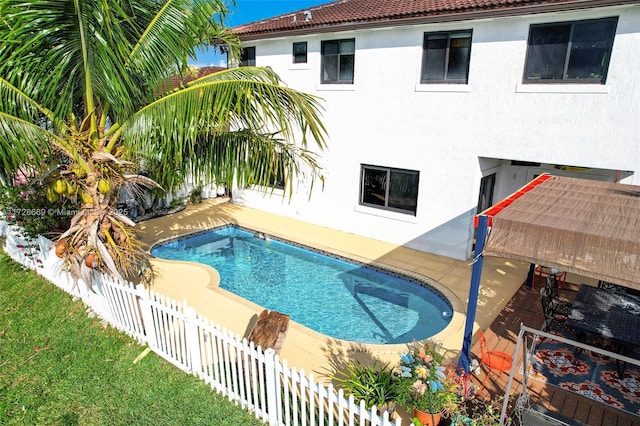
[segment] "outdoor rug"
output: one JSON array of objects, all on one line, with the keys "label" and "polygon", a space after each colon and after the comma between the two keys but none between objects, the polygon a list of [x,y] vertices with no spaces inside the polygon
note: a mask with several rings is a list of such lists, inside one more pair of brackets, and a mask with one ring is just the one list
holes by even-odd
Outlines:
[{"label": "outdoor rug", "polygon": [[[547,339],[537,343],[535,352],[530,364],[530,378],[583,395],[583,396],[636,415],[640,415],[640,368],[631,364],[627,364],[622,377],[618,376],[615,360],[585,350],[577,356],[578,360],[574,363],[574,348],[563,343]],[[631,354],[633,358],[638,358],[637,354]],[[566,338],[573,339],[573,335]]]}]

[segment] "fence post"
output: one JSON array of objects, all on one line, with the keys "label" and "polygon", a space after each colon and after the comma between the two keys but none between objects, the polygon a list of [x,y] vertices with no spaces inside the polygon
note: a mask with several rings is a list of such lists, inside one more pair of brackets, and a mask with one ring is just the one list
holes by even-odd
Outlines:
[{"label": "fence post", "polygon": [[137,284],[136,290],[143,320],[143,326],[146,343],[152,349],[157,349],[158,347],[155,326],[153,319],[153,314],[148,292],[142,284]]},{"label": "fence post", "polygon": [[200,378],[202,371],[202,363],[198,329],[197,316],[195,309],[191,307],[188,307],[186,301],[184,302],[185,310],[185,333],[187,341],[187,349],[189,354],[191,367],[191,372]]},{"label": "fence post", "polygon": [[267,405],[268,422],[269,426],[274,426],[278,425],[278,419],[277,398],[279,391],[276,386],[277,381],[276,380],[275,356],[276,356],[274,349],[270,348],[264,352],[265,362],[265,382]]}]

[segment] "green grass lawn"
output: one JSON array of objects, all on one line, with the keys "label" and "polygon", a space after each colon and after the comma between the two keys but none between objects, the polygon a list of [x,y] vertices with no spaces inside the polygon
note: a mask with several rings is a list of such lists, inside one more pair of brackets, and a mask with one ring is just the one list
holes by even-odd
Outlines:
[{"label": "green grass lawn", "polygon": [[253,415],[231,403],[198,379],[179,370],[152,352],[134,364],[135,360],[145,349],[127,336],[110,327],[105,328],[97,318],[88,318],[85,305],[55,287],[32,271],[26,271],[0,250],[0,425],[210,425],[217,426],[262,425]]}]

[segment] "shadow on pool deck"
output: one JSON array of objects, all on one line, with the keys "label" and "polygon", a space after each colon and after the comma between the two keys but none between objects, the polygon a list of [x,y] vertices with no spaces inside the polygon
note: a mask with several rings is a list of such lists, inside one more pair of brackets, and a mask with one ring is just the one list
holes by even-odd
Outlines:
[{"label": "shadow on pool deck", "polygon": [[[371,263],[423,279],[448,297],[454,309],[453,321],[433,339],[440,341],[453,357],[461,348],[471,270],[470,261],[459,261],[339,231],[213,199],[196,205],[190,205],[179,213],[142,222],[137,227],[140,238],[150,247],[161,241],[225,224],[235,224],[367,263]],[[233,333],[244,337],[263,308],[218,287],[219,279],[217,272],[208,267],[193,263],[152,259],[156,276],[153,289],[178,301],[185,300],[200,313]],[[280,357],[288,360],[288,365],[313,373],[316,377],[325,376],[344,364],[349,359],[355,358],[364,361],[376,359],[394,364],[406,345],[367,345],[329,338],[292,321]],[[528,264],[507,259],[486,258],[484,266],[475,327],[488,328],[527,277]]]}]

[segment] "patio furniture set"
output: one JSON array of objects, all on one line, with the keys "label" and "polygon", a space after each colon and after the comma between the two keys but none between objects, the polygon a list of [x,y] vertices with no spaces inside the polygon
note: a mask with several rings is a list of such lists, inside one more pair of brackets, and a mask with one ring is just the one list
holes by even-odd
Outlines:
[{"label": "patio furniture set", "polygon": [[[627,292],[625,287],[608,285],[601,281],[598,288],[582,283],[572,303],[561,300],[559,290],[558,274],[547,274],[545,286],[541,288],[540,293],[545,320],[543,331],[558,332],[564,335],[575,335],[577,341],[601,347],[623,355],[633,357],[633,351],[640,347],[640,297]],[[618,373],[621,378],[624,373],[625,362],[618,362]],[[582,350],[577,348],[574,354],[576,363]]]}]

